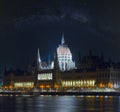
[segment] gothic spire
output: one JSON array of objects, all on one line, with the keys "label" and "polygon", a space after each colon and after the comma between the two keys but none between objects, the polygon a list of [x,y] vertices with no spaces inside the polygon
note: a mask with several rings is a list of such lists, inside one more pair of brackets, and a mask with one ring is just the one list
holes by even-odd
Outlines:
[{"label": "gothic spire", "polygon": [[78,62],[81,63],[82,59],[81,53],[79,49],[78,58]]},{"label": "gothic spire", "polygon": [[39,50],[39,49],[38,47],[38,51],[37,60],[39,62],[41,62]]},{"label": "gothic spire", "polygon": [[41,60],[39,51],[39,47],[38,49],[37,56],[37,68],[40,69],[41,67]]},{"label": "gothic spire", "polygon": [[65,42],[64,37],[64,33],[62,33],[62,38],[61,43],[63,46]]}]

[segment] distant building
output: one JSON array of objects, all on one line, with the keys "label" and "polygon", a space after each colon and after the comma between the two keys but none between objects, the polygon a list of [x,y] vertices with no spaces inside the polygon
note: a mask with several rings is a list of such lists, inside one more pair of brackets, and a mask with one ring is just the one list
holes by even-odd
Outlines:
[{"label": "distant building", "polygon": [[[68,46],[65,44],[64,36],[62,33],[62,38],[61,43],[57,49],[57,56],[60,70],[63,71],[68,71],[74,69],[75,69],[75,62],[73,62],[72,58],[72,54]],[[54,67],[54,62],[51,62],[51,65],[47,65],[49,66],[45,65],[45,62],[43,65],[43,62],[41,60],[39,50],[38,48],[38,55],[37,60],[38,70],[49,69],[53,69]]]},{"label": "distant building", "polygon": [[40,90],[48,90],[52,89],[59,90],[64,90],[75,89],[80,90],[84,88],[90,89],[94,88],[113,88],[115,89],[120,88],[120,64],[110,63],[108,63],[104,62],[103,52],[102,54],[101,52],[101,56],[94,56],[91,50],[88,56],[81,56],[79,53],[78,66],[75,65],[75,63],[72,58],[72,54],[68,46],[65,44],[64,35],[62,35],[62,38],[61,43],[58,47],[55,52],[54,59],[51,63],[47,64],[48,63],[43,63],[40,57],[39,49],[38,48],[37,55],[37,67],[32,67],[31,70],[27,71],[13,70],[5,70],[4,74],[3,87],[5,89],[15,89],[13,90],[25,89],[29,90],[35,88],[39,89]]}]

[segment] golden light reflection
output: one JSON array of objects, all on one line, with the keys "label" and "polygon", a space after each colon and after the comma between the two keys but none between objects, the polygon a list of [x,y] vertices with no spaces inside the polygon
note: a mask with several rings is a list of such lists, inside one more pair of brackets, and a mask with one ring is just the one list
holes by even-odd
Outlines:
[{"label": "golden light reflection", "polygon": [[45,88],[45,86],[43,85],[38,86],[41,88]]},{"label": "golden light reflection", "polygon": [[60,87],[58,86],[60,85],[56,84],[54,86],[56,89]]},{"label": "golden light reflection", "polygon": [[46,88],[51,88],[51,86],[50,85],[46,85]]},{"label": "golden light reflection", "polygon": [[105,84],[101,82],[99,85],[100,88],[104,88],[105,86]]},{"label": "golden light reflection", "polygon": [[109,88],[112,88],[113,87],[113,83],[111,82],[109,82],[108,85]]}]

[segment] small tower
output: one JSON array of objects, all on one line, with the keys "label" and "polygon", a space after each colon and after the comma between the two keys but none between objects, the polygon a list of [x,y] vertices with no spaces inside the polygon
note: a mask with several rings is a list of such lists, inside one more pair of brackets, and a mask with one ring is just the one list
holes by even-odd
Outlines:
[{"label": "small tower", "polygon": [[[54,55],[54,64],[53,77],[52,86],[55,90],[57,85],[58,87],[59,89],[61,86],[61,74],[59,66],[58,58],[57,51],[56,51]],[[58,85],[59,85],[60,86],[58,86]]]},{"label": "small tower", "polygon": [[59,64],[58,59],[57,50],[54,55],[54,68],[55,70],[59,70]]},{"label": "small tower", "polygon": [[39,47],[38,49],[37,54],[37,70],[40,70],[41,68],[41,60],[39,51]]}]

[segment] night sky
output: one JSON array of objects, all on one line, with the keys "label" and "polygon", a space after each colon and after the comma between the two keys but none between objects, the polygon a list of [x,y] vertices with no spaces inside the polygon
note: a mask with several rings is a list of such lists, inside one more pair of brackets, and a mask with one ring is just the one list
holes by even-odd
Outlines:
[{"label": "night sky", "polygon": [[53,59],[54,52],[60,43],[61,39],[62,32],[64,33],[65,41],[71,50],[74,60],[77,60],[78,53],[80,49],[81,55],[88,55],[90,49],[92,49],[95,55],[100,55],[101,50],[104,52],[104,56],[106,60],[110,58],[114,61],[120,62],[120,3],[115,1],[111,2],[107,0],[67,0],[9,0],[0,0],[0,67],[9,66],[15,68],[25,68],[36,60],[37,50],[38,47],[40,51],[41,59],[44,61],[48,60],[48,58]]}]

